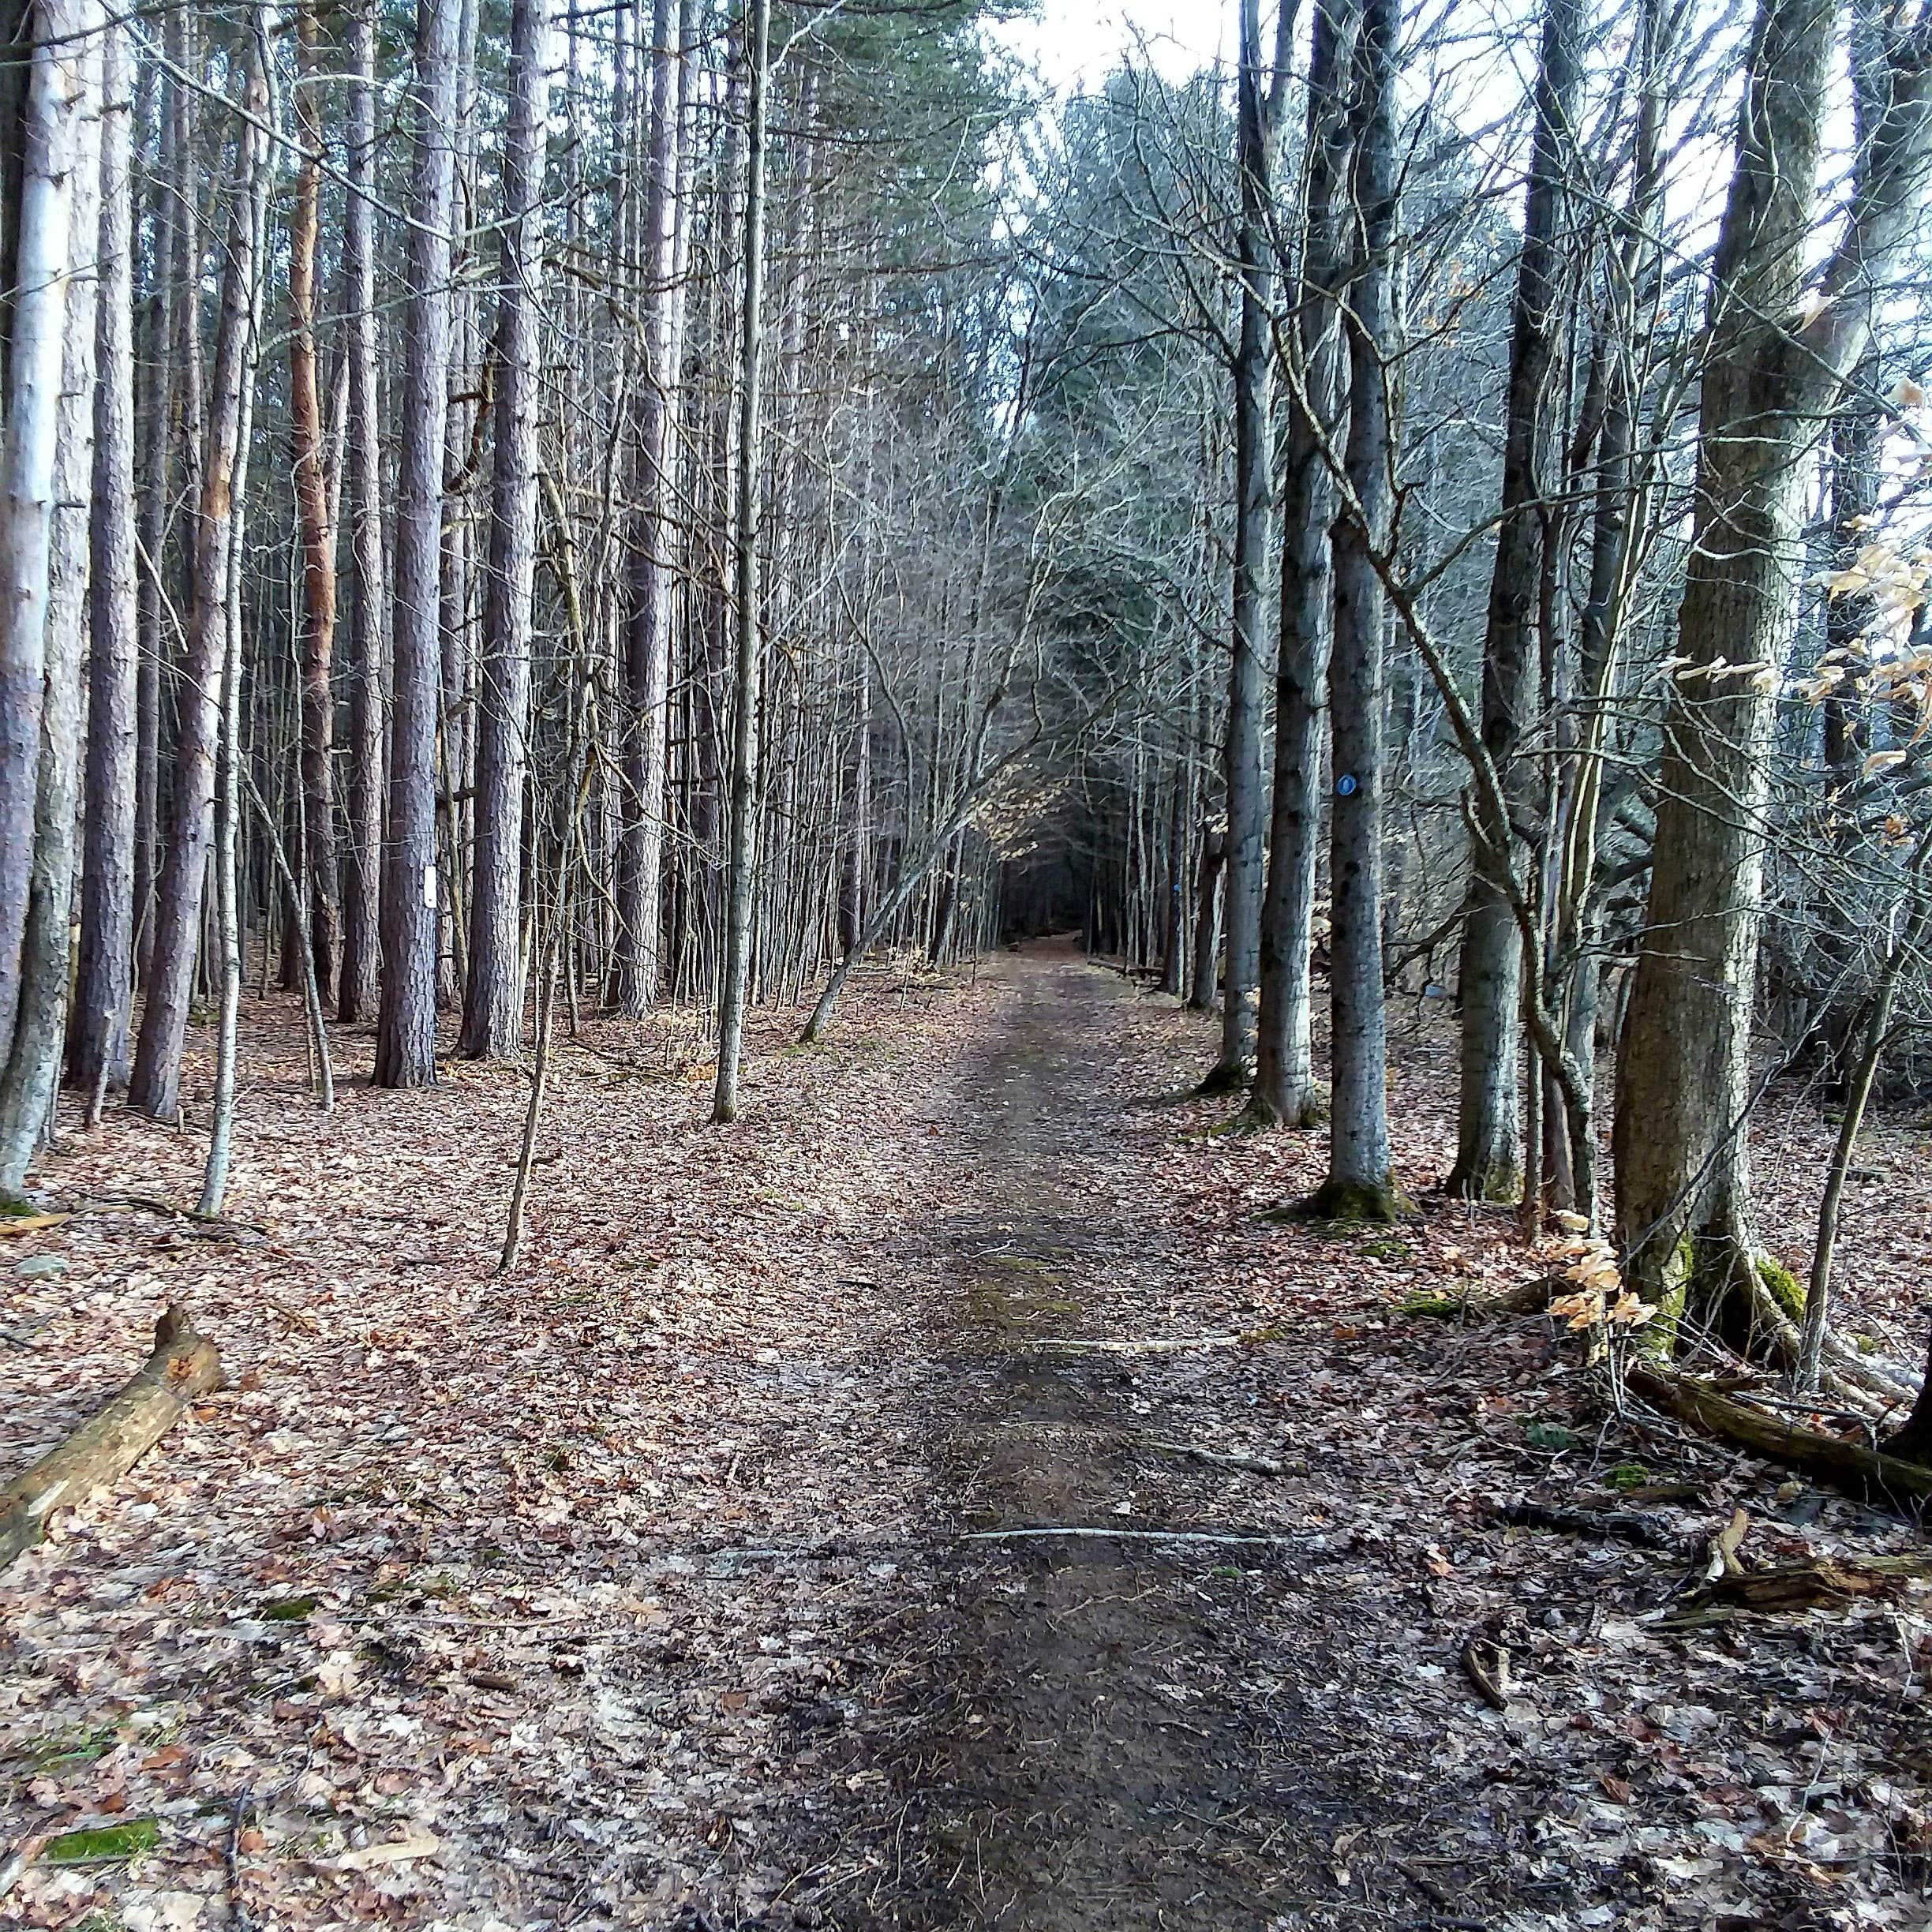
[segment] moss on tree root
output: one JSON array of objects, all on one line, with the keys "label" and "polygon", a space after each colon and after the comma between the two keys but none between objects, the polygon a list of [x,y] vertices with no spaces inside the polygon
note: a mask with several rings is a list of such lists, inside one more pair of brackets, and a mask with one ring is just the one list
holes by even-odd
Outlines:
[{"label": "moss on tree root", "polygon": [[1417,1210],[1392,1181],[1350,1181],[1331,1178],[1294,1210],[1297,1219],[1342,1223],[1389,1223],[1413,1217]]}]

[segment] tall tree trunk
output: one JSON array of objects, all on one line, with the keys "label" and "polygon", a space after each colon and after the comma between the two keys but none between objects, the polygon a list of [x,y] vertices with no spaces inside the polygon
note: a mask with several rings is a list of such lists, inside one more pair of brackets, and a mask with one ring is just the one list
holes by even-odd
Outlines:
[{"label": "tall tree trunk", "polygon": [[[1535,104],[1535,124],[1514,308],[1500,518],[1488,602],[1483,681],[1482,736],[1515,820],[1533,808],[1537,764],[1521,751],[1536,710],[1539,686],[1538,619],[1545,578],[1556,396],[1552,380],[1559,328],[1566,186],[1577,137],[1572,125],[1581,76],[1580,0],[1547,0]],[[1523,1181],[1517,1048],[1520,1015],[1520,938],[1504,871],[1518,871],[1513,823],[1500,853],[1481,837],[1474,842],[1459,969],[1462,1025],[1458,1155],[1446,1185],[1451,1194],[1481,1200],[1513,1198]]]},{"label": "tall tree trunk", "polygon": [[618,857],[618,928],[613,1005],[623,1013],[639,1014],[657,997],[661,976],[667,751],[674,599],[672,440],[682,353],[683,289],[677,269],[684,205],[682,113],[688,49],[695,30],[695,0],[656,0],[649,148],[643,222],[646,275],[645,375],[639,399],[636,454],[638,509],[634,538],[625,665],[629,710],[624,754],[623,824]]},{"label": "tall tree trunk", "polygon": [[721,1124],[737,1118],[743,1034],[750,987],[762,673],[762,639],[759,606],[759,511],[766,125],[770,0],[747,0],[745,62],[747,76],[746,197],[743,244],[743,278],[739,353],[734,549],[736,586],[736,688],[731,762],[725,941],[718,985],[719,1043],[713,1118]]},{"label": "tall tree trunk", "polygon": [[110,18],[103,32],[99,263],[96,286],[96,386],[94,394],[88,725],[80,944],[69,1072],[91,1121],[97,1118],[105,1093],[126,1085],[135,910],[137,661],[140,648],[135,519],[133,297],[133,108],[125,25]]},{"label": "tall tree trunk", "polygon": [[[202,926],[204,891],[211,832],[221,681],[227,638],[234,479],[245,392],[253,379],[256,344],[253,325],[256,233],[253,201],[258,172],[266,166],[266,140],[257,118],[244,122],[237,136],[235,172],[208,429],[195,526],[186,653],[182,668],[171,828],[159,881],[154,948],[130,1084],[129,1099],[152,1118],[171,1121],[178,1114],[181,1066]],[[267,96],[258,65],[253,65],[248,98],[258,107]]]},{"label": "tall tree trunk", "polygon": [[[184,216],[173,192],[174,144],[182,122],[175,102],[187,84],[184,76],[168,73],[156,79],[162,123],[156,148],[160,163],[152,200],[152,283],[146,321],[148,384],[141,406],[143,444],[140,488],[134,789],[134,943],[137,972],[144,979],[152,946],[159,863],[159,736],[163,667],[167,649],[163,560],[174,465],[174,411],[179,384],[176,356],[179,334],[174,309],[182,279],[178,263],[185,242]],[[184,35],[179,7],[167,14],[163,41],[170,58],[180,64]]]},{"label": "tall tree trunk", "polygon": [[414,152],[411,174],[393,621],[394,693],[382,911],[384,972],[375,1071],[376,1084],[395,1088],[434,1084],[438,904],[436,830],[436,744],[440,680],[440,577],[444,459],[451,327],[450,287],[462,0],[418,0],[415,57]]},{"label": "tall tree trunk", "polygon": [[1312,1071],[1312,953],[1321,811],[1322,743],[1334,590],[1330,546],[1335,499],[1325,459],[1341,428],[1341,339],[1337,298],[1344,215],[1337,199],[1347,178],[1346,87],[1357,17],[1345,0],[1327,0],[1316,8],[1309,83],[1306,197],[1284,465],[1276,733],[1270,856],[1262,928],[1257,1068],[1251,1108],[1258,1118],[1305,1128],[1319,1121],[1323,1100]]},{"label": "tall tree trunk", "polygon": [[[1923,28],[1887,26],[1885,110],[1862,152],[1849,222],[1810,309],[1796,321],[1804,289],[1836,9],[1810,0],[1761,0],[1754,33],[1736,163],[1720,235],[1709,298],[1693,530],[1679,627],[1679,669],[1666,707],[1650,900],[1621,1046],[1614,1148],[1619,1243],[1632,1285],[1672,1316],[1683,1306],[1734,1342],[1749,1342],[1765,1276],[1752,1230],[1746,1135],[1750,1103],[1750,1047],[1760,923],[1765,756],[1800,558],[1799,502],[1823,421],[1870,339],[1874,290],[1897,256],[1923,207],[1932,77]],[[1764,676],[1709,675],[1720,662],[1772,668]]]},{"label": "tall tree trunk", "polygon": [[337,1003],[339,1018],[351,1022],[372,1014],[376,1006],[383,812],[385,642],[384,632],[384,567],[377,370],[379,327],[375,305],[375,234],[376,95],[375,0],[365,0],[351,24],[351,64],[355,75],[344,232],[348,381],[347,458],[354,592],[351,631],[354,663],[350,704],[349,863],[344,882],[343,949]]},{"label": "tall tree trunk", "polygon": [[294,95],[295,132],[302,149],[290,226],[290,400],[292,479],[302,545],[302,604],[301,627],[301,768],[311,947],[316,973],[327,981],[335,972],[339,939],[339,887],[335,848],[332,746],[334,707],[331,678],[337,601],[335,534],[324,459],[324,436],[316,335],[316,282],[322,133],[319,102],[318,29],[313,0],[298,0],[296,13],[298,75]]},{"label": "tall tree trunk", "polygon": [[1273,290],[1270,235],[1273,152],[1283,103],[1296,8],[1294,0],[1280,0],[1272,68],[1264,76],[1259,0],[1241,0],[1237,97],[1237,154],[1241,211],[1237,242],[1240,302],[1239,339],[1234,371],[1236,441],[1236,501],[1230,679],[1223,751],[1228,825],[1224,892],[1226,957],[1220,1051],[1204,1090],[1223,1091],[1245,1084],[1254,1072],[1267,803],[1264,760],[1267,588],[1273,496],[1270,343]]},{"label": "tall tree trunk", "polygon": [[1365,0],[1355,53],[1350,196],[1357,238],[1344,327],[1348,353],[1349,421],[1344,467],[1350,502],[1336,523],[1334,551],[1335,605],[1329,680],[1334,778],[1331,837],[1332,1076],[1329,1173],[1312,1205],[1318,1214],[1352,1219],[1389,1219],[1401,1205],[1392,1175],[1388,1123],[1381,927],[1384,595],[1376,561],[1390,541],[1393,464],[1387,396],[1394,235],[1398,197],[1394,100],[1400,0]]},{"label": "tall tree trunk", "polygon": [[504,145],[500,302],[495,346],[495,444],[481,655],[475,785],[475,844],[465,1006],[459,1050],[470,1058],[501,1057],[515,1051],[521,1039],[522,827],[530,702],[530,652],[536,552],[544,189],[549,107],[549,0],[515,0],[511,17],[510,115]]},{"label": "tall tree trunk", "polygon": [[4,434],[0,436],[0,1066],[7,1062],[21,995],[22,957],[36,862],[37,794],[42,759],[42,713],[47,670],[49,571],[73,214],[73,172],[80,118],[88,108],[78,35],[85,12],[80,0],[37,0],[29,10],[32,51],[19,137],[22,167],[15,239]]},{"label": "tall tree trunk", "polygon": [[[246,503],[254,406],[253,366],[262,326],[272,171],[264,165],[257,170],[251,195],[255,270],[249,288],[250,373],[243,385],[234,473],[219,706],[219,753],[214,816],[215,926],[209,949],[216,981],[218,1009],[215,1083],[208,1144],[197,1212],[204,1217],[219,1216],[225,1203],[232,1155],[239,1044],[238,1024],[243,968],[239,852],[242,776],[248,751],[242,735],[242,564],[245,552]],[[249,103],[256,117],[272,128],[272,0],[264,0],[254,15],[254,59],[251,68]],[[295,953],[306,979],[313,980],[313,953],[301,949],[305,920],[298,900],[294,904]]]},{"label": "tall tree trunk", "polygon": [[[22,936],[17,1003],[9,1052],[0,1074],[0,1202],[17,1198],[54,1104],[65,1032],[69,966],[69,938],[81,758],[82,662],[87,619],[96,352],[95,286],[62,263],[54,294],[59,303],[60,354],[55,372],[57,451],[51,477],[53,511],[49,528],[42,702],[38,708],[35,835]],[[81,0],[62,16],[58,88],[68,92],[73,118],[66,153],[69,258],[76,270],[92,253],[99,236],[103,10],[99,0]]]}]

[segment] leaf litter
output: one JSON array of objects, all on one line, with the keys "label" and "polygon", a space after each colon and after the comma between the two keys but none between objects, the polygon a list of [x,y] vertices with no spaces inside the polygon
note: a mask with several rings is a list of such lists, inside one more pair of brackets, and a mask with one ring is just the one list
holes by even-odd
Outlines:
[{"label": "leaf litter", "polygon": [[[54,1222],[9,1242],[66,1264],[9,1281],[0,1453],[15,1468],[59,1438],[140,1359],[159,1308],[182,1298],[222,1347],[230,1381],[129,1477],[0,1576],[0,1865],[9,1923],[175,1932],[227,1925],[451,1926],[933,1924],[1827,1927],[1932,1923],[1932,1623],[1921,1582],[1671,1625],[1706,1579],[1702,1554],[1742,1509],[1757,1567],[1820,1566],[1920,1548],[1910,1528],[1646,1417],[1609,1418],[1559,1323],[1417,1313],[1546,1271],[1501,1213],[1427,1197],[1421,1220],[1373,1232],[1297,1225],[1271,1214],[1320,1178],[1316,1138],[1216,1134],[1227,1103],[1175,1097],[1204,1062],[1204,1022],[1054,951],[1037,949],[967,978],[870,972],[830,1047],[802,1056],[766,1019],[738,1128],[705,1126],[701,1049],[676,1024],[585,1022],[582,1050],[561,1050],[523,1263],[492,1275],[526,1088],[515,1069],[462,1066],[429,1094],[344,1087],[328,1119],[305,1102],[298,1013],[252,1003],[231,1223],[207,1229],[156,1210],[192,1198],[201,1141],[119,1116],[47,1165]],[[1453,1137],[1447,1038],[1420,1024],[1394,1056],[1398,1166],[1419,1199]],[[1848,1229],[1849,1319],[1902,1327],[1901,1273],[1924,1267],[1927,1232],[1905,1215]],[[1776,1176],[1802,1169],[1797,1111],[1773,1122],[1773,1241],[1802,1238]],[[1503,1520],[1522,1499],[1574,1512],[1583,1533]],[[1595,1517],[1637,1511],[1661,1535],[1593,1534]],[[47,1847],[99,1833],[104,1856],[63,1863]]]}]

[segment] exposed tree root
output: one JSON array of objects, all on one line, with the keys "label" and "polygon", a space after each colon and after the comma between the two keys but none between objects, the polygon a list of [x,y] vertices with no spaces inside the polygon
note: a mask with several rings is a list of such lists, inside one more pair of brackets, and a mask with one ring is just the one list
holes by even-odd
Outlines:
[{"label": "exposed tree root", "polygon": [[222,1368],[215,1346],[198,1335],[184,1310],[170,1305],[156,1324],[154,1350],[146,1363],[94,1416],[0,1492],[0,1567],[43,1539],[46,1520],[55,1509],[73,1507],[122,1477],[174,1425],[192,1398],[220,1386]]}]

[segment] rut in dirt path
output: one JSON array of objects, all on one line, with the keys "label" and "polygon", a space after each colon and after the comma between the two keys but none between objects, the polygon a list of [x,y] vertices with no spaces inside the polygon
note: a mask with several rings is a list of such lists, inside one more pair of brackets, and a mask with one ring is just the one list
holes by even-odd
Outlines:
[{"label": "rut in dirt path", "polygon": [[[1264,1768],[1260,1743],[1286,1713],[1249,1691],[1242,1636],[1248,1574],[1275,1560],[1264,1545],[1217,1548],[1080,1537],[975,1544],[960,1579],[943,1722],[934,1724],[917,1776],[933,1809],[923,1892],[901,1905],[909,1922],[1080,1930],[1265,1926],[1280,1912],[1281,1863],[1271,1852],[1286,1831],[1331,1835],[1357,1808],[1345,1793],[1290,1789]],[[1048,1526],[1189,1529],[1196,1525],[1148,1520],[1135,1505],[1129,1359],[1054,1348],[1054,1342],[1095,1335],[1086,1283],[1135,1270],[1151,1324],[1160,1308],[1160,1256],[1136,1250],[1135,1230],[1083,1202],[1081,1166],[1105,1155],[1121,1102],[1095,1071],[1114,1063],[1131,990],[1067,953],[1038,950],[1002,963],[1016,984],[1009,1024],[992,1046],[962,1126],[960,1209],[944,1226],[942,1260],[952,1286],[955,1327],[943,1349],[958,1365],[961,1404],[934,1448],[962,1522],[978,1531]]]}]

